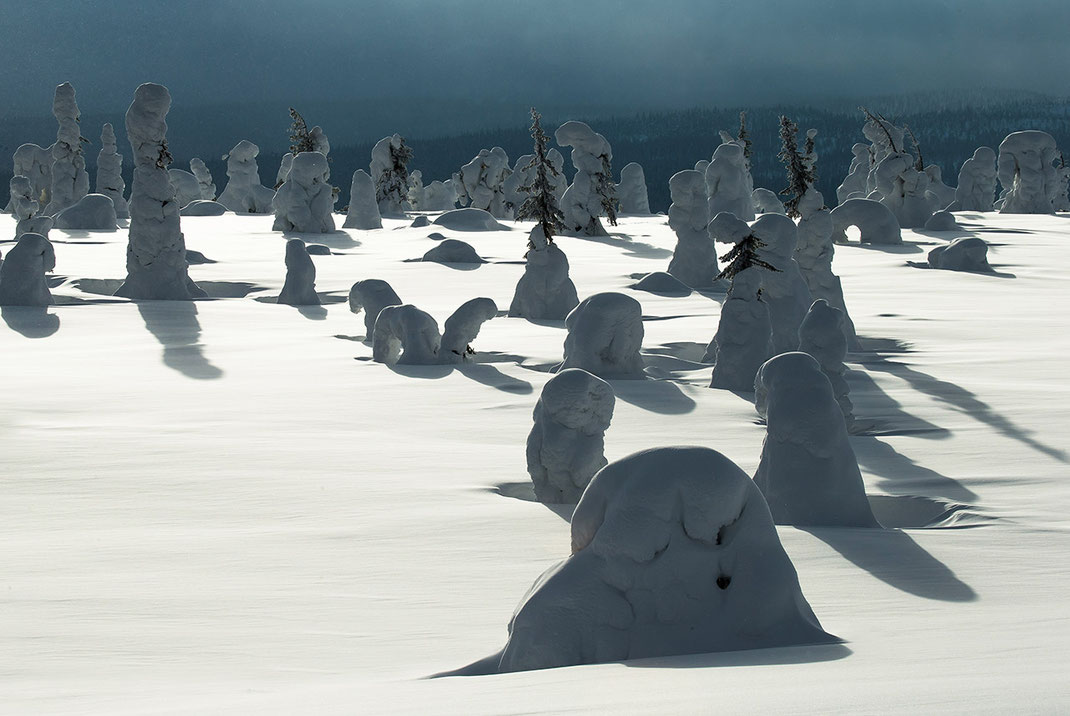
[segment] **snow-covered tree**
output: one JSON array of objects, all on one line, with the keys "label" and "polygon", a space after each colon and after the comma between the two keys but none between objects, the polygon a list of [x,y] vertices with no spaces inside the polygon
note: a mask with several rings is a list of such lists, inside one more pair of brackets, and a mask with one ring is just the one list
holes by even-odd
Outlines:
[{"label": "snow-covered tree", "polygon": [[574,147],[571,155],[576,174],[561,200],[562,212],[565,218],[566,229],[590,236],[607,235],[598,217],[606,215],[611,225],[616,225],[615,185],[613,181],[611,166],[612,151],[609,143],[604,136],[593,131],[587,124],[570,120],[557,129],[555,136],[558,145]]},{"label": "snow-covered tree", "polygon": [[111,123],[104,123],[102,130],[101,139],[102,147],[98,155],[97,164],[96,187],[97,193],[107,196],[112,200],[117,218],[129,218],[128,204],[124,197],[125,183],[121,174],[123,156],[117,152],[116,136]]},{"label": "snow-covered tree", "polygon": [[[816,179],[813,166],[807,161],[806,153],[798,151],[797,136],[798,126],[787,117],[782,115],[780,119],[780,135],[782,146],[779,156],[787,171],[788,185],[780,194],[789,198],[785,201],[785,208],[788,216],[792,218],[800,218],[799,203],[807,189],[815,183]],[[809,150],[813,150],[813,138],[808,134],[807,143]]]},{"label": "snow-covered tree", "polygon": [[89,177],[85,167],[85,159],[81,144],[89,142],[81,136],[79,123],[80,117],[73,87],[68,81],[56,87],[53,108],[53,113],[59,125],[56,142],[52,147],[52,180],[51,199],[43,213],[52,216],[77,202],[89,192]]},{"label": "snow-covered tree", "polygon": [[396,134],[379,140],[373,148],[369,174],[375,182],[376,190],[376,198],[382,216],[404,216],[407,207],[408,177],[408,164],[414,154],[401,135]]},{"label": "snow-covered tree", "polygon": [[[531,134],[534,141],[534,157],[527,166],[530,171],[531,180],[518,190],[528,195],[515,214],[517,220],[533,220],[538,223],[547,242],[552,243],[553,236],[564,229],[564,218],[557,201],[551,177],[556,177],[561,174],[549,159],[547,146],[549,138],[542,129],[540,123],[541,115],[532,107],[531,112],[532,121]],[[529,240],[529,249],[533,247]]]}]

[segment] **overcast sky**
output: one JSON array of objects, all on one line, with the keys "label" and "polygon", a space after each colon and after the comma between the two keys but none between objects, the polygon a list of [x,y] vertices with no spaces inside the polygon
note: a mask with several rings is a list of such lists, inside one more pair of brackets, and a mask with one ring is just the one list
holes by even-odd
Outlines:
[{"label": "overcast sky", "polygon": [[961,88],[1014,88],[1070,95],[1070,2],[1055,0],[899,0],[887,3],[858,0],[659,0],[376,0],[110,0],[106,2],[42,0],[0,0],[0,115],[49,113],[54,85],[73,81],[83,111],[126,107],[136,85],[147,80],[165,83],[182,103],[260,100],[297,101],[335,95],[354,98],[411,96],[514,99],[529,102],[608,104],[639,108],[743,103]]}]

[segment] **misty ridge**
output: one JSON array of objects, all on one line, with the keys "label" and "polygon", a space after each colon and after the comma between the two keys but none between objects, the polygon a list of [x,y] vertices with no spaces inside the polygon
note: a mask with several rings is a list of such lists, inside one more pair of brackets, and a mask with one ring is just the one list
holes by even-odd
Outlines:
[{"label": "misty ridge", "polygon": [[[818,107],[791,104],[630,112],[617,107],[592,105],[540,107],[550,128],[570,119],[585,121],[612,142],[614,171],[637,161],[645,170],[651,210],[665,212],[669,205],[668,178],[710,156],[720,143],[718,131],[738,132],[739,112],[744,111],[753,146],[752,171],[756,186],[779,192],[787,184],[779,156],[778,117],[786,114],[803,129],[817,128],[818,188],[829,202],[849,169],[852,144],[862,141],[860,103],[913,129],[926,162],[941,166],[945,182],[954,185],[960,166],[978,146],[997,147],[1007,134],[1022,129],[1046,130],[1062,146],[1070,145],[1070,100],[1029,93],[995,92],[963,92],[938,94],[919,93],[837,100]],[[526,105],[519,102],[480,103],[478,111],[466,100],[414,98],[410,100],[307,102],[297,107],[310,124],[320,124],[331,139],[331,182],[342,189],[338,207],[347,205],[349,180],[356,169],[367,169],[372,147],[379,138],[399,131],[416,151],[410,168],[422,171],[424,182],[448,179],[483,148],[502,147],[513,162],[531,149]],[[262,182],[271,186],[283,154],[289,150],[289,104],[276,102],[191,106],[178,97],[168,119],[169,147],[175,159],[173,167],[188,170],[192,157],[203,158],[219,187],[226,185],[226,153],[244,138],[260,146],[258,161]],[[0,124],[0,156],[10,157],[18,146],[29,141],[47,147],[54,141],[55,120],[49,115],[9,119]],[[124,156],[124,179],[130,184],[132,168],[123,126],[125,106],[108,113],[88,112],[81,117],[82,135],[91,142],[86,148],[87,169],[94,175],[101,125],[111,121],[120,135],[119,150]],[[0,165],[0,182],[11,178],[11,164]]]}]

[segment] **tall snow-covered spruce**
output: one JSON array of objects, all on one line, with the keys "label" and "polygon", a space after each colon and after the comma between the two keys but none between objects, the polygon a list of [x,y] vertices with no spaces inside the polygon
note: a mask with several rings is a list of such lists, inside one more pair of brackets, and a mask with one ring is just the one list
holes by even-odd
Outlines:
[{"label": "tall snow-covered spruce", "polygon": [[[816,179],[812,162],[808,162],[804,154],[799,151],[797,141],[798,126],[787,117],[782,115],[780,119],[780,135],[782,147],[779,157],[786,168],[788,180],[788,186],[780,194],[789,198],[784,203],[788,217],[800,218],[799,203],[807,189],[815,183]],[[812,150],[812,137],[808,136],[808,146]]]},{"label": "tall snow-covered spruce", "polygon": [[102,130],[101,139],[102,147],[98,155],[97,163],[96,188],[97,193],[107,196],[112,200],[117,218],[129,218],[129,207],[124,197],[125,183],[121,175],[122,165],[122,155],[117,152],[116,136],[111,123],[104,123]]},{"label": "tall snow-covered spruce", "polygon": [[381,216],[404,217],[407,206],[408,176],[407,166],[413,155],[413,150],[405,143],[405,139],[397,134],[382,139],[373,147],[370,166],[370,175],[375,182],[376,196]]},{"label": "tall snow-covered spruce", "polygon": [[[548,243],[552,243],[553,237],[564,229],[564,219],[554,192],[555,187],[550,177],[558,177],[561,173],[549,159],[547,152],[549,138],[542,129],[540,122],[541,116],[533,106],[531,110],[532,125],[530,129],[534,144],[534,156],[527,168],[534,170],[533,175],[528,183],[519,187],[519,191],[527,194],[527,198],[521,203],[516,215],[516,220],[532,220],[536,221]],[[528,248],[536,248],[530,240]]]},{"label": "tall snow-covered spruce", "polygon": [[48,216],[53,216],[76,203],[89,192],[89,178],[85,168],[85,159],[81,144],[87,141],[80,134],[80,117],[73,87],[68,81],[56,87],[53,108],[53,113],[59,125],[56,142],[52,147],[52,178],[51,199],[44,211]]},{"label": "tall snow-covered spruce", "polygon": [[137,88],[133,101],[126,114],[126,125],[134,162],[133,180],[130,201],[130,223],[127,253],[127,278],[114,295],[141,300],[187,300],[207,296],[188,276],[184,239],[180,226],[179,208],[167,169],[173,159],[167,148],[165,119],[172,99],[166,87],[146,82]]}]

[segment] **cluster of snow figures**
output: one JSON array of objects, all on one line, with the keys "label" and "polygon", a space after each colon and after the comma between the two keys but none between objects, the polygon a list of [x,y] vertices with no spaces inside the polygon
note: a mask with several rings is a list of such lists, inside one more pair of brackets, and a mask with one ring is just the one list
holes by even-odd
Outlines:
[{"label": "cluster of snow figures", "polygon": [[674,655],[835,642],[836,638],[825,632],[801,591],[797,574],[780,541],[767,505],[756,483],[724,455],[705,447],[664,447],[637,453],[603,467],[588,484],[571,518],[571,555],[542,574],[522,600],[509,623],[507,644],[501,651],[456,672],[460,674],[498,673]]},{"label": "cluster of snow figures", "polygon": [[311,233],[332,233],[335,229],[333,210],[335,199],[332,187],[329,182],[330,172],[326,156],[318,151],[300,153],[294,157],[286,179],[273,198],[275,217],[272,230]]},{"label": "cluster of snow figures", "polygon": [[613,207],[615,188],[611,173],[612,148],[605,137],[595,132],[584,122],[570,121],[560,126],[554,134],[558,145],[572,147],[571,159],[576,171],[571,184],[565,191],[560,202],[567,230],[590,236],[603,236],[607,233],[599,218],[607,215],[611,224],[615,224],[615,211]]}]

